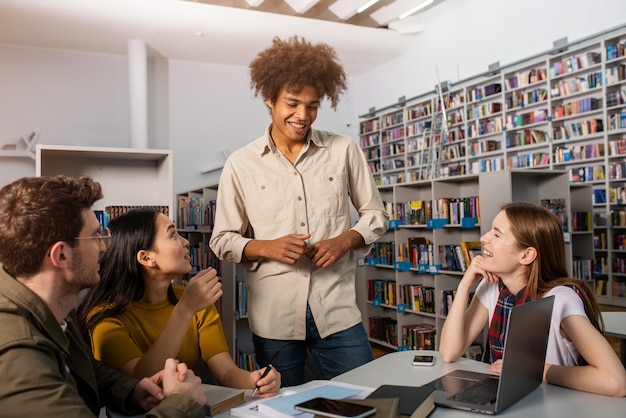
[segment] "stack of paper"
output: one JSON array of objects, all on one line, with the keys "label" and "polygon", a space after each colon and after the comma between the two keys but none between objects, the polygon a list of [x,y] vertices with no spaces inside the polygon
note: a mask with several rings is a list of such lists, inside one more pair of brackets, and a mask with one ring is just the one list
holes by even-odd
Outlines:
[{"label": "stack of paper", "polygon": [[362,399],[369,395],[374,389],[373,388],[331,381],[315,380],[299,386],[282,388],[277,396],[272,398],[260,400],[253,400],[239,407],[233,408],[230,411],[231,416],[243,418],[312,418],[313,414],[301,412],[294,409],[295,405],[304,401],[317,397],[322,397],[336,399],[352,398],[355,399]]}]

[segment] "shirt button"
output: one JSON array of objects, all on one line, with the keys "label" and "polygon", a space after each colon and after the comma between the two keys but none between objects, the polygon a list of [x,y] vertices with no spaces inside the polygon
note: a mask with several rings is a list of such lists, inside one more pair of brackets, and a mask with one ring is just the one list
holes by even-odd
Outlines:
[{"label": "shirt button", "polygon": [[329,177],[329,181],[333,181],[333,177]]},{"label": "shirt button", "polygon": [[297,199],[299,200],[297,201],[299,201],[303,200],[302,199],[301,195],[300,197],[299,195]]},{"label": "shirt button", "polygon": [[306,224],[303,222],[301,222],[301,226],[304,227]]},{"label": "shirt button", "polygon": [[261,190],[265,190],[265,186],[261,186]]}]

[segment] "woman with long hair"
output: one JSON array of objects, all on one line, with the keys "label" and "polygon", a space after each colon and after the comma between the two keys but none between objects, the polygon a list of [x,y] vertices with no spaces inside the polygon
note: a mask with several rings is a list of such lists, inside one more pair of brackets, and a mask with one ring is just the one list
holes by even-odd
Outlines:
[{"label": "woman with long hair", "polygon": [[280,387],[280,374],[273,368],[266,377],[261,378],[262,370],[249,372],[236,366],[228,351],[219,314],[214,304],[222,295],[221,283],[215,269],[209,268],[198,273],[184,286],[171,284],[175,278],[191,271],[189,242],[178,234],[174,224],[167,216],[148,207],[129,211],[111,221],[108,226],[112,235],[111,245],[101,257],[100,283],[88,293],[79,307],[79,315],[85,337],[90,341],[95,358],[107,365],[135,377],[150,376],[160,369],[166,358],[174,357],[184,362],[198,374],[201,362],[205,364],[218,384],[235,388],[252,389],[258,386],[258,395],[264,397],[276,395]]},{"label": "woman with long hair", "polygon": [[[443,327],[439,349],[442,359],[447,362],[456,361],[468,348],[489,322],[488,343],[485,352],[485,360],[490,363],[490,370],[499,374],[509,311],[513,306],[553,294],[555,299],[543,377],[546,382],[578,390],[619,397],[626,397],[626,372],[618,357],[602,333],[602,317],[593,292],[581,280],[568,276],[562,225],[558,218],[547,209],[537,205],[517,202],[504,205],[493,221],[491,229],[481,237],[483,254],[475,257],[459,283],[454,300]],[[479,282],[474,297],[469,301],[472,287]]]}]

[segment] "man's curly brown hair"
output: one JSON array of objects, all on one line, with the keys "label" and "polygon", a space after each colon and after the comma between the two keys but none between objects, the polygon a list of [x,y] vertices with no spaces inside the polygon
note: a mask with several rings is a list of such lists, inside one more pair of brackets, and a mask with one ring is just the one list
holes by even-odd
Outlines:
[{"label": "man's curly brown hair", "polygon": [[251,78],[251,87],[255,92],[255,96],[261,95],[265,99],[275,103],[282,89],[286,88],[295,93],[299,93],[304,86],[313,86],[322,100],[326,96],[331,102],[331,106],[335,111],[341,94],[347,89],[346,75],[334,49],[329,45],[321,43],[313,44],[298,36],[294,36],[285,41],[275,37],[272,46],[259,53],[249,66]]}]

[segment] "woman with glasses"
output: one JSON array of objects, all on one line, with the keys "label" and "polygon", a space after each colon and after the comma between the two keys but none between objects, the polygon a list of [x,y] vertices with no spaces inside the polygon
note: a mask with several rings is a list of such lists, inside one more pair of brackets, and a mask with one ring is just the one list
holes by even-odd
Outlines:
[{"label": "woman with glasses", "polygon": [[[214,304],[223,294],[216,270],[209,268],[198,273],[184,286],[171,284],[175,278],[191,271],[189,242],[178,234],[174,224],[167,216],[150,208],[132,209],[109,222],[111,245],[101,257],[100,283],[89,292],[79,307],[79,315],[84,335],[91,343],[94,357],[109,366],[135,377],[150,376],[160,369],[166,358],[175,357],[200,374],[200,362],[205,364],[219,385],[252,390],[259,385],[258,395],[264,397],[277,395],[280,386],[280,374],[274,369],[266,377],[260,378],[263,370],[250,372],[237,367],[230,355],[223,331],[219,314]],[[101,236],[105,242],[108,231],[103,230]]]}]

